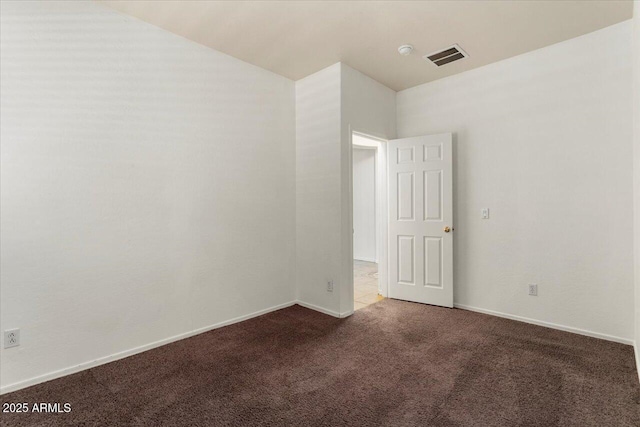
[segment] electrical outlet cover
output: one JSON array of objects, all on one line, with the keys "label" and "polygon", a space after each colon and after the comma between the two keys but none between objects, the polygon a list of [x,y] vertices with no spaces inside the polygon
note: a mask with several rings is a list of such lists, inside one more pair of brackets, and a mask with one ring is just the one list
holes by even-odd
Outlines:
[{"label": "electrical outlet cover", "polygon": [[18,329],[12,329],[10,330],[5,330],[4,333],[4,348],[8,348],[15,347],[20,345],[20,330]]},{"label": "electrical outlet cover", "polygon": [[533,296],[537,296],[538,294],[538,288],[537,284],[529,284],[529,295]]}]

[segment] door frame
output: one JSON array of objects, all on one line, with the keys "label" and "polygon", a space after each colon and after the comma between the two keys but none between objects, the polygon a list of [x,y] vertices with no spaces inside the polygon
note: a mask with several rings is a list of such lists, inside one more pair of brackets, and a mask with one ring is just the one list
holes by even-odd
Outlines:
[{"label": "door frame", "polygon": [[[349,202],[349,229],[353,231],[353,148],[365,148],[375,150],[375,207],[376,243],[376,257],[378,261],[378,293],[386,298],[388,294],[388,214],[388,186],[387,163],[387,140],[361,131],[349,128],[349,135]],[[349,253],[351,269],[350,278],[350,293],[353,297],[354,292],[353,269],[354,265],[353,232],[350,232],[350,249]],[[377,144],[374,146],[354,145],[353,140],[354,135],[369,139]]]}]

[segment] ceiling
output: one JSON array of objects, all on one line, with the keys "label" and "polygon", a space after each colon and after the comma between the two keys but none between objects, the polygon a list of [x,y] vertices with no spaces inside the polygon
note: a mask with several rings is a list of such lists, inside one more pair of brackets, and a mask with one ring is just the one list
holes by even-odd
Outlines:
[{"label": "ceiling", "polygon": [[[300,79],[337,62],[341,61],[395,90],[400,90],[475,68],[594,31],[631,18],[632,1],[320,1],[101,1],[112,8],[199,43],[294,80]],[[469,54],[468,58],[439,67],[425,61],[421,56],[458,43]],[[400,56],[396,48],[405,43],[413,44],[415,50],[410,56]]]}]

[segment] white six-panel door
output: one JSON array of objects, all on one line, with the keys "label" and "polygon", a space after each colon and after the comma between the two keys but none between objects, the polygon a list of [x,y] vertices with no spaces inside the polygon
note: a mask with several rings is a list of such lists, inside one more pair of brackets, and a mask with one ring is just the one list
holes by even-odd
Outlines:
[{"label": "white six-panel door", "polygon": [[389,141],[389,297],[409,301],[453,307],[453,254],[452,163],[452,134],[440,134]]}]

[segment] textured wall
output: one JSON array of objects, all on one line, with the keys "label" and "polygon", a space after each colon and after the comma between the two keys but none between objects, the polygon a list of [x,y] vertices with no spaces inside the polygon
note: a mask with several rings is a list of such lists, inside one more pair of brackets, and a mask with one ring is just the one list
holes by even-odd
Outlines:
[{"label": "textured wall", "polygon": [[[455,303],[611,336],[628,342],[633,339],[632,178],[631,22],[625,22],[584,36],[441,80],[399,92],[397,98],[397,123],[399,137],[454,131],[454,147]],[[539,284],[539,297],[527,296],[527,283]],[[481,220],[480,209],[490,207],[491,220]]]},{"label": "textured wall", "polygon": [[342,253],[340,246],[341,226],[340,182],[341,178],[340,125],[340,76],[341,64],[338,63],[296,82],[296,280],[298,299],[306,304],[323,310],[335,315],[339,314],[339,295],[337,291],[327,292],[326,282],[332,280],[338,285]]},{"label": "textured wall", "polygon": [[633,100],[634,150],[633,154],[634,160],[634,238],[635,247],[634,254],[635,276],[635,336],[636,364],[640,376],[640,1],[634,1],[633,29],[632,37],[633,41],[633,74],[634,78],[633,85]]},{"label": "textured wall", "polygon": [[[385,140],[394,139],[396,135],[396,92],[343,63],[341,69],[341,177],[341,202],[344,208],[341,213],[342,224],[341,241],[342,251],[347,255],[342,258],[341,301],[341,312],[353,309],[353,298],[352,283],[353,279],[352,242],[352,202],[351,198],[352,178],[350,168],[352,157],[351,132],[355,131]],[[378,258],[386,261],[387,234],[384,225],[378,232]],[[378,163],[382,176],[386,176],[386,143],[382,143],[378,151]],[[383,261],[378,263],[379,286],[386,290],[387,263]],[[377,216],[382,225],[387,223],[386,204],[383,209],[378,209]],[[382,194],[387,194],[386,179],[378,183],[378,187]]]},{"label": "textured wall", "polygon": [[293,82],[89,2],[2,2],[1,31],[1,198],[1,329],[21,328],[22,346],[2,351],[2,387],[125,351],[295,300],[295,88]]},{"label": "textured wall", "polygon": [[353,243],[354,247],[353,251],[355,260],[362,260],[372,262],[376,262],[376,217],[375,213],[376,207],[376,192],[375,183],[376,179],[375,160],[375,150],[369,149],[353,149]]},{"label": "textured wall", "polygon": [[[297,256],[296,271],[298,298],[303,303],[333,315],[348,315],[353,309],[353,278],[351,204],[351,163],[352,159],[351,130],[382,138],[395,138],[395,92],[344,64],[338,63],[296,82],[296,252]],[[334,292],[327,292],[326,285],[329,280],[334,281]]]}]

